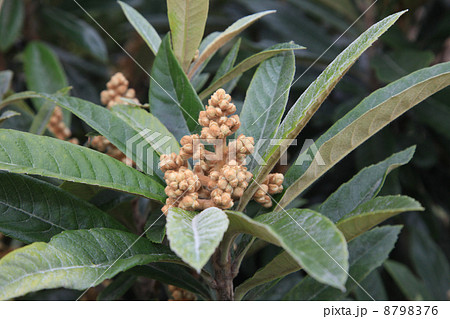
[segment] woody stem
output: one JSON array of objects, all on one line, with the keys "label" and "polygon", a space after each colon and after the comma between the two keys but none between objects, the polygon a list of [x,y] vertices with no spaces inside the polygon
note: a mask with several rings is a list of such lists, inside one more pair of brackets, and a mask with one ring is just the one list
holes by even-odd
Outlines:
[{"label": "woody stem", "polygon": [[213,253],[212,261],[214,269],[215,283],[215,288],[218,300],[225,300],[230,301],[234,300],[233,281],[234,276],[233,275],[231,259],[230,248],[234,240],[234,235],[226,233],[221,243],[214,254]]}]

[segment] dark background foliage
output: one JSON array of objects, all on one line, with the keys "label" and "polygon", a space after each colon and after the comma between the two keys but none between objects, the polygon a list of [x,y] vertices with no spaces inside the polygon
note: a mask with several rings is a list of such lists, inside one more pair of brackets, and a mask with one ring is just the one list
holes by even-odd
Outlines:
[{"label": "dark background foliage", "polygon": [[[243,33],[238,61],[276,43],[292,41],[308,48],[296,52],[297,69],[288,107],[295,101],[302,92],[336,55],[369,26],[391,13],[405,9],[410,10],[400,21],[366,52],[339,84],[298,139],[298,146],[289,148],[289,158],[294,160],[306,138],[316,138],[344,114],[371,92],[413,71],[437,63],[450,60],[450,2],[446,0],[379,0],[374,3],[368,0],[225,0],[212,0],[205,35],[225,28],[240,17],[263,10],[276,9],[277,13],[266,17]],[[449,228],[450,220],[450,89],[445,89],[420,104],[376,135],[341,162],[307,192],[301,205],[311,207],[319,203],[362,168],[382,160],[394,152],[416,143],[416,154],[410,163],[390,174],[382,191],[383,194],[406,194],[418,199],[427,210],[422,213],[410,213],[391,219],[389,223],[406,225],[390,258],[407,266],[435,299],[449,299],[448,286],[442,280],[449,272],[448,259],[450,248]],[[24,51],[29,41],[38,40],[50,46],[60,59],[73,89],[71,94],[99,104],[99,94],[112,73],[120,71],[126,75],[141,101],[147,101],[149,80],[148,75],[154,56],[126,19],[115,0],[77,1],[100,24],[103,30],[73,1],[51,0],[5,0],[1,22],[6,14],[16,20],[16,34],[6,34],[6,26],[0,23],[0,69],[14,71],[13,90],[17,92],[27,90],[23,67]],[[410,299],[400,283],[391,279],[392,273],[382,267],[361,284],[377,299]],[[136,0],[126,2],[134,7],[146,17],[161,35],[169,32],[165,0]],[[155,282],[142,279],[125,295],[123,299],[165,299],[164,290]],[[269,246],[253,253],[244,263],[237,282],[242,281],[270,260],[278,252]],[[27,299],[71,299],[76,293],[64,289],[28,295]],[[294,274],[266,292],[264,299],[274,299],[298,280],[299,274]],[[242,102],[254,69],[242,76],[233,92],[234,100]],[[27,129],[31,120],[24,115],[4,122],[1,127]],[[213,76],[231,44],[217,53],[205,71]],[[87,127],[75,120],[71,128],[78,138],[86,140]],[[3,237],[0,252],[19,244]],[[352,298],[366,299],[362,291],[353,291]],[[138,65],[124,53],[120,45],[136,59]]]}]

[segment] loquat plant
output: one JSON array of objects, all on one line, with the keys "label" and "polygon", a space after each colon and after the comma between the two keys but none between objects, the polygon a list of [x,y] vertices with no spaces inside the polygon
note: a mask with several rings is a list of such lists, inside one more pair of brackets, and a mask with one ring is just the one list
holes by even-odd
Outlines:
[{"label": "loquat plant", "polygon": [[[403,212],[424,210],[420,203],[407,196],[377,196],[387,175],[394,169],[409,162],[416,148],[412,146],[362,170],[316,207],[296,208],[296,202],[309,187],[353,150],[411,108],[450,83],[450,63],[442,63],[416,71],[370,94],[326,131],[282,173],[275,171],[275,166],[339,81],[362,54],[406,12],[395,13],[373,25],[338,55],[287,111],[288,98],[295,72],[295,51],[304,48],[291,42],[276,45],[236,63],[240,42],[236,41],[212,78],[204,69],[213,56],[253,23],[274,11],[265,11],[241,18],[222,32],[213,33],[203,38],[209,4],[207,0],[189,1],[167,0],[170,31],[162,40],[146,19],[126,3],[119,2],[127,18],[155,55],[151,72],[148,104],[142,104],[122,73],[114,74],[101,95],[102,106],[70,96],[63,70],[52,52],[43,44],[31,43],[28,49],[46,57],[53,71],[41,75],[36,64],[26,67],[29,78],[47,77],[49,88],[6,95],[11,75],[3,72],[0,90],[0,108],[30,98],[36,111],[30,132],[0,128],[0,232],[26,244],[0,258],[0,299],[12,299],[35,291],[61,287],[84,291],[109,279],[114,279],[99,297],[103,298],[123,284],[127,277],[145,276],[165,283],[172,300],[243,300],[257,298],[289,274],[303,270],[306,275],[281,298],[287,300],[336,300],[344,297],[387,259],[396,242],[401,226],[376,226],[387,219]],[[235,288],[234,282],[246,257],[264,244],[278,247],[280,254]],[[143,231],[108,212],[125,197],[150,211]],[[241,108],[234,105],[230,94],[241,74],[257,66]],[[94,130],[85,144],[70,135],[71,113]]]}]

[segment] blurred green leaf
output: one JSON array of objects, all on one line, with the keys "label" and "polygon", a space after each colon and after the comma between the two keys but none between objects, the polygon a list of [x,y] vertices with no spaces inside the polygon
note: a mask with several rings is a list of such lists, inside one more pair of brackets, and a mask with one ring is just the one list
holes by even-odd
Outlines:
[{"label": "blurred green leaf", "polygon": [[158,34],[151,24],[136,10],[132,7],[122,1],[118,1],[121,7],[128,20],[146,43],[153,53],[156,55],[158,51],[159,47],[161,43],[161,40]]},{"label": "blurred green leaf", "polygon": [[152,78],[150,83],[149,98],[149,102],[151,111],[172,133],[178,141],[185,135],[190,135],[190,132],[197,132],[201,129],[197,121],[199,114],[204,108],[202,103],[194,89],[183,71],[170,47],[170,38],[168,34],[163,40],[153,65],[152,72]]},{"label": "blurred green leaf", "polygon": [[8,110],[0,114],[0,124],[8,119],[13,117],[16,116],[20,116],[21,114],[17,112],[10,110]]},{"label": "blurred green leaf", "polygon": [[0,2],[1,5],[0,10],[0,51],[5,52],[12,46],[19,36],[24,22],[25,13],[23,0],[4,0]]},{"label": "blurred green leaf", "polygon": [[118,275],[114,279],[105,289],[101,291],[96,300],[103,301],[115,301],[120,299],[133,285],[137,281],[137,276],[130,274],[126,272]]},{"label": "blurred green leaf", "polygon": [[208,14],[209,0],[203,0],[189,1],[181,0],[167,0],[167,11],[172,39],[172,43],[174,54],[185,72],[187,71],[202,39]]},{"label": "blurred green leaf", "polygon": [[195,269],[199,273],[216,249],[228,227],[229,222],[225,213],[221,210],[214,207],[204,209],[201,213],[183,210],[179,208],[171,208],[167,216],[167,236],[172,250],[185,262]]},{"label": "blurred green leaf", "polygon": [[418,279],[406,266],[398,262],[392,260],[388,260],[384,262],[384,267],[395,282],[402,292],[408,299],[408,300],[415,301],[432,300],[432,298],[429,294],[422,280]]},{"label": "blurred green leaf", "polygon": [[394,154],[383,161],[363,169],[350,180],[342,185],[321,204],[320,209],[320,213],[330,218],[334,223],[353,210],[359,205],[369,200],[378,194],[381,189],[388,174],[397,167],[407,164],[411,159],[415,151],[415,146]]},{"label": "blurred green leaf", "polygon": [[165,246],[154,244],[145,239],[133,234],[121,231],[104,228],[96,228],[87,230],[66,231],[53,237],[49,243],[38,242],[13,251],[0,260],[0,300],[10,299],[34,291],[62,287],[80,290],[86,289],[97,285],[106,279],[114,277],[118,273],[138,265],[146,264],[151,262],[174,261],[180,260]]},{"label": "blurred green leaf", "polygon": [[48,242],[54,235],[66,230],[86,229],[98,227],[102,227],[125,230],[117,221],[91,204],[81,200],[55,186],[31,177],[0,171],[0,231],[8,236],[28,243],[38,241]]},{"label": "blurred green leaf", "polygon": [[378,301],[385,301],[389,300],[386,290],[383,283],[382,277],[380,276],[379,269],[376,269],[369,274],[365,279],[360,282],[360,286],[364,289],[362,289],[358,286],[353,289],[353,294],[354,292],[355,298],[359,301],[371,301],[371,296]]},{"label": "blurred green leaf", "polygon": [[6,92],[9,90],[13,76],[13,72],[9,70],[3,70],[5,71],[0,71],[0,101],[1,101]]},{"label": "blurred green leaf", "polygon": [[378,131],[418,103],[450,84],[450,62],[438,64],[432,67],[423,69],[413,73],[376,91],[364,100],[337,122],[314,143],[325,165],[318,161],[316,155],[312,162],[303,163],[299,165],[292,165],[285,176],[285,185],[289,186],[278,204],[283,207],[305,190],[315,181],[344,157]]},{"label": "blurred green leaf", "polygon": [[238,55],[239,49],[241,42],[241,38],[239,38],[225,57],[216,72],[211,82],[213,83],[219,79],[221,77],[230,71],[234,65],[237,57]]},{"label": "blurred green leaf", "polygon": [[385,227],[376,228],[356,238],[348,244],[350,269],[349,271],[350,277],[346,284],[346,293],[329,286],[319,283],[309,276],[305,278],[296,286],[284,296],[284,300],[340,300],[345,297],[347,293],[357,285],[357,283],[365,279],[371,272],[382,264],[394,247],[402,226],[383,226]]},{"label": "blurred green leaf", "polygon": [[5,170],[10,172],[32,174],[44,176],[105,187],[143,196],[164,202],[165,196],[163,186],[157,182],[151,176],[145,175],[105,154],[80,146],[53,138],[10,130],[0,129],[0,147],[4,150],[0,155],[0,170]]}]

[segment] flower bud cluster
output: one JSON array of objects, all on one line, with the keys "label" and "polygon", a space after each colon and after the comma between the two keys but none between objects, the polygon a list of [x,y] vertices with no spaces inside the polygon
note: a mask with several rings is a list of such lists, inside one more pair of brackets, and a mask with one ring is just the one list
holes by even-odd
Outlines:
[{"label": "flower bud cluster", "polygon": [[172,299],[169,299],[169,301],[194,301],[197,299],[194,293],[190,292],[186,290],[172,285],[168,285],[168,289],[172,296]]},{"label": "flower bud cluster", "polygon": [[273,174],[269,174],[264,181],[260,186],[253,196],[253,199],[264,207],[268,208],[272,206],[272,202],[270,196],[267,194],[273,195],[282,192],[283,188],[282,183],[283,185],[284,177],[281,173],[275,173]]},{"label": "flower bud cluster", "polygon": [[55,107],[51,116],[49,120],[49,122],[47,126],[50,132],[57,138],[62,140],[66,140],[69,139],[68,141],[74,144],[79,144],[79,142],[77,138],[69,138],[73,135],[72,134],[71,130],[65,124],[63,120],[63,113],[60,107],[56,106]]},{"label": "flower bud cluster", "polygon": [[125,98],[130,99],[139,104],[139,100],[136,97],[135,89],[129,88],[129,82],[124,75],[120,71],[112,76],[109,82],[107,82],[107,89],[101,92],[101,102],[109,108],[110,108],[114,105],[119,104],[128,104],[128,103],[120,99]]},{"label": "flower bud cluster", "polygon": [[[253,176],[245,166],[246,157],[254,151],[254,137],[247,137],[242,134],[228,144],[226,138],[238,130],[241,123],[238,115],[232,115],[237,110],[230,97],[223,89],[219,89],[211,96],[205,110],[199,113],[199,122],[203,127],[200,136],[196,134],[184,136],[181,140],[181,148],[179,154],[161,155],[160,162],[160,168],[164,172],[167,185],[165,191],[168,197],[162,210],[166,215],[170,207],[178,207],[188,210],[200,210],[210,207],[217,207],[223,209],[228,209],[232,207],[235,201],[241,197],[251,181]],[[266,193],[273,194],[282,190],[283,178],[281,174],[270,174],[266,183],[254,198],[267,207],[271,202]],[[210,143],[213,139],[215,152],[206,150],[202,140]],[[192,157],[195,164],[193,170],[188,169],[188,161]]]}]

